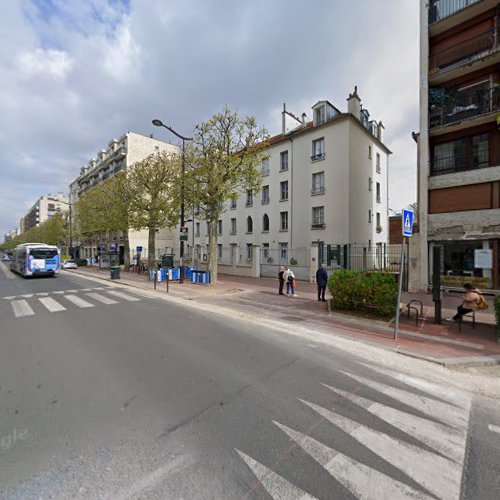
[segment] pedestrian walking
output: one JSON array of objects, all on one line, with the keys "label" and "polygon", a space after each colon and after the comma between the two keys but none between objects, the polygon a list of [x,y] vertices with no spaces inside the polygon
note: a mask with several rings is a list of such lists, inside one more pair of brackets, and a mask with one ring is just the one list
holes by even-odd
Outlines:
[{"label": "pedestrian walking", "polygon": [[481,291],[476,288],[470,283],[466,283],[463,285],[465,292],[462,296],[463,300],[461,304],[457,308],[457,313],[452,317],[447,319],[447,321],[458,321],[462,320],[462,316],[471,312],[479,309],[484,299],[482,296]]},{"label": "pedestrian walking", "polygon": [[318,301],[326,302],[325,296],[326,288],[328,280],[328,274],[326,270],[326,266],[323,262],[320,267],[316,272],[316,278],[318,297]]},{"label": "pedestrian walking", "polygon": [[283,295],[284,294],[283,291],[285,280],[283,276],[284,276],[285,267],[281,266],[280,265],[278,274],[279,284],[279,295]]}]

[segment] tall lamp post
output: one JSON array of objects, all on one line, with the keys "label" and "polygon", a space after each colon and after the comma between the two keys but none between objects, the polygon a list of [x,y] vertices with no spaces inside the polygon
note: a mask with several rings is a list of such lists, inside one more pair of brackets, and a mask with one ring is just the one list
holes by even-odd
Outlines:
[{"label": "tall lamp post", "polygon": [[[161,120],[157,119],[153,119],[152,122],[154,126],[162,127],[168,130],[176,136],[182,140],[182,168],[181,191],[181,219],[180,224],[182,228],[184,228],[185,220],[185,213],[184,190],[185,168],[185,142],[193,140],[193,137],[187,137],[183,136],[177,132],[171,127],[164,124]],[[184,246],[183,233],[180,236],[180,283],[183,283],[183,268]]]}]

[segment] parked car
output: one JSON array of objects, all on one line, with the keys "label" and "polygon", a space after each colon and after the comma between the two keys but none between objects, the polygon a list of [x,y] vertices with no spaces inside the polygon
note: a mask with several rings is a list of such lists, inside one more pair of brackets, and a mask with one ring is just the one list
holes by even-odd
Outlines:
[{"label": "parked car", "polygon": [[8,262],[6,261],[10,261],[10,257],[6,254],[4,256],[3,254],[2,261]]},{"label": "parked car", "polygon": [[72,259],[69,259],[62,262],[62,268],[65,269],[77,269],[78,266],[77,265],[76,261]]}]

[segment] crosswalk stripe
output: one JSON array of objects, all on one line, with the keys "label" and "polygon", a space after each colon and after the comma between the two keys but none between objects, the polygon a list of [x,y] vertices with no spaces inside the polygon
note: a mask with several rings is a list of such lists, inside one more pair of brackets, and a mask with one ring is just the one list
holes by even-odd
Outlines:
[{"label": "crosswalk stripe", "polygon": [[489,424],[488,427],[488,429],[492,432],[499,433],[500,435],[500,427],[492,424]]},{"label": "crosswalk stripe", "polygon": [[449,404],[403,390],[388,386],[370,379],[349,373],[350,372],[340,371],[345,375],[373,389],[417,410],[441,421],[458,429],[463,429],[466,425],[468,421],[468,413]]},{"label": "crosswalk stripe", "polygon": [[330,386],[326,384],[321,384],[335,393],[345,398],[393,426],[401,430],[407,434],[421,441],[440,453],[448,457],[459,464],[463,463],[465,450],[464,446],[463,437],[455,430],[445,425],[434,422],[426,419],[371,400]]},{"label": "crosswalk stripe", "polygon": [[107,293],[117,297],[129,301],[140,301],[141,299],[124,293],[113,290],[108,290]]},{"label": "crosswalk stripe", "polygon": [[87,293],[87,296],[92,298],[102,303],[107,304],[117,304],[118,302],[113,299],[110,298],[98,293]]},{"label": "crosswalk stripe", "polygon": [[346,432],[359,442],[391,464],[398,468],[427,489],[441,499],[455,499],[459,497],[461,480],[461,466],[447,459],[411,444],[406,443],[347,418],[308,401],[300,400],[305,404],[339,428]]},{"label": "crosswalk stripe", "polygon": [[310,437],[277,422],[273,422],[280,428],[309,455],[323,467],[339,482],[359,499],[370,500],[378,500],[384,498],[397,498],[424,499],[431,498],[423,492],[419,492],[413,488],[359,462],[321,443]]},{"label": "crosswalk stripe", "polygon": [[73,295],[65,295],[64,298],[80,308],[87,308],[94,307],[94,305],[77,296]]},{"label": "crosswalk stripe", "polygon": [[13,309],[14,314],[17,318],[20,317],[31,316],[35,314],[33,310],[27,302],[26,300],[17,300],[11,302],[11,305]]},{"label": "crosswalk stripe", "polygon": [[363,365],[372,370],[416,388],[436,397],[446,400],[453,404],[469,409],[471,400],[469,396],[451,388],[448,386],[444,388],[436,384],[418,377],[408,375],[380,367],[370,366],[362,362]]},{"label": "crosswalk stripe", "polygon": [[42,303],[46,308],[48,310],[51,312],[57,312],[66,310],[66,308],[51,297],[42,297],[38,299],[40,303]]},{"label": "crosswalk stripe", "polygon": [[240,456],[245,462],[271,497],[275,500],[314,500],[316,497],[311,496],[292,484],[288,481],[265,466],[255,460],[238,449],[235,449]]}]

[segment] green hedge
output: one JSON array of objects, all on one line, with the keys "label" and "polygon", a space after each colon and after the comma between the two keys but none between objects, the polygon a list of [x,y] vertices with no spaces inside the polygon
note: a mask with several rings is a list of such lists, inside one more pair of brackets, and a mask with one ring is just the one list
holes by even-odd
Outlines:
[{"label": "green hedge", "polygon": [[87,259],[76,259],[76,263],[78,267],[87,266],[88,262]]},{"label": "green hedge", "polygon": [[329,278],[328,286],[332,295],[331,304],[333,309],[352,311],[356,311],[382,317],[391,317],[395,315],[398,290],[398,285],[394,275],[382,272],[374,272],[368,273],[359,271],[342,270],[332,273]]},{"label": "green hedge", "polygon": [[500,339],[500,295],[496,295],[494,299],[494,305],[496,320],[496,334],[499,339]]}]

